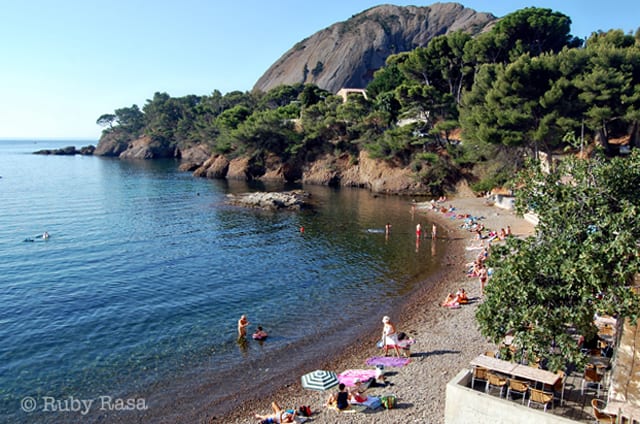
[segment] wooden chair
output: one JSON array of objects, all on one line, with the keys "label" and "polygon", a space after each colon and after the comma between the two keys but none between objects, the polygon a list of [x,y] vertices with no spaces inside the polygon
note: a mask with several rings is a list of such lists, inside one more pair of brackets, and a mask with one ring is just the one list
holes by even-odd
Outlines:
[{"label": "wooden chair", "polygon": [[529,386],[529,383],[521,380],[513,379],[509,379],[508,389],[507,390],[506,397],[508,400],[512,393],[516,393],[522,396],[522,402],[523,406]]},{"label": "wooden chair", "polygon": [[485,388],[485,393],[490,393],[492,388],[499,388],[500,390],[499,396],[502,397],[504,389],[507,384],[507,379],[491,372],[487,372],[487,380]]},{"label": "wooden chair", "polygon": [[559,377],[558,381],[553,385],[549,385],[545,384],[543,388],[546,391],[553,392],[557,399],[559,397],[561,407],[564,403],[564,395],[566,379],[566,373],[560,369],[556,373]]},{"label": "wooden chair", "polygon": [[596,423],[604,423],[613,424],[616,422],[617,416],[613,414],[609,414],[604,412],[605,405],[604,402],[595,398],[591,400],[591,405],[593,409],[593,414]]},{"label": "wooden chair", "polygon": [[584,395],[585,388],[592,386],[596,386],[596,396],[599,397],[600,395],[600,390],[602,386],[602,375],[598,373],[596,368],[592,366],[590,368],[588,365],[585,369],[582,381],[581,388],[581,394]]},{"label": "wooden chair", "polygon": [[549,404],[550,404],[553,409],[553,403],[554,395],[553,393],[540,390],[533,388],[529,388],[529,396],[528,407],[531,407],[531,403],[543,406],[545,413]]},{"label": "wooden chair", "polygon": [[475,386],[475,382],[477,381],[481,381],[485,383],[485,385],[487,381],[487,377],[488,369],[481,367],[476,366],[473,370],[472,377],[471,388],[473,389]]}]

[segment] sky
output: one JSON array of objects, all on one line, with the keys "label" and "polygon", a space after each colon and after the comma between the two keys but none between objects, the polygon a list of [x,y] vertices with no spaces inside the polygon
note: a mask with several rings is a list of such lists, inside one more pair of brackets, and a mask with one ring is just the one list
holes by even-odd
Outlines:
[{"label": "sky", "polygon": [[[264,72],[296,43],[337,22],[344,21],[365,10],[381,4],[428,6],[436,2],[412,2],[349,0],[174,0],[56,0],[0,0],[0,139],[61,139],[98,141],[102,128],[95,123],[100,115],[135,104],[141,108],[157,92],[164,92],[175,98],[190,94],[209,95],[216,89],[224,93],[236,90],[249,91]],[[640,25],[640,3],[636,0],[491,1],[487,0],[459,0],[464,6],[500,17],[526,7],[549,8],[571,17],[573,35],[583,38],[598,30],[621,29],[626,33],[633,33]]]}]

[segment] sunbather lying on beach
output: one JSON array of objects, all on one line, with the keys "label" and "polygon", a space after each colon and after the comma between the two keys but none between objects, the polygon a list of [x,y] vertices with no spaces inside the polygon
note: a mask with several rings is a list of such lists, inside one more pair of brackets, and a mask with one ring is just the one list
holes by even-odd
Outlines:
[{"label": "sunbather lying on beach", "polygon": [[260,424],[272,424],[291,423],[295,422],[296,410],[283,410],[276,402],[272,402],[271,406],[273,411],[272,414],[265,415],[255,414],[255,418],[258,419]]},{"label": "sunbather lying on beach", "polygon": [[357,379],[353,382],[355,383],[355,387],[349,391],[350,395],[350,402],[361,403],[367,400],[367,395],[364,393],[367,389],[370,383],[365,385],[361,380]]},{"label": "sunbather lying on beach", "polygon": [[458,297],[453,293],[449,293],[447,297],[443,303],[442,302],[441,306],[451,308],[459,308],[460,306],[458,301]]}]

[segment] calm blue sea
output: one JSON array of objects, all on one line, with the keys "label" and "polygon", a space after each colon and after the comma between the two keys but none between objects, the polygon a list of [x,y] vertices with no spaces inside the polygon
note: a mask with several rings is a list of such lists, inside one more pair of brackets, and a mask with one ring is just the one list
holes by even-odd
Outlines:
[{"label": "calm blue sea", "polygon": [[[255,393],[298,379],[297,370],[326,359],[361,335],[379,327],[380,316],[391,313],[439,264],[441,248],[424,239],[418,247],[413,230],[418,218],[411,216],[408,198],[374,197],[366,190],[302,186],[313,195],[315,210],[302,212],[268,212],[225,205],[227,193],[302,187],[265,186],[195,178],[189,173],[179,172],[175,161],[130,161],[88,156],[48,156],[31,154],[38,149],[91,145],[96,141],[4,141],[0,144],[0,422],[193,422],[224,413],[224,406],[247,390]],[[236,322],[241,314],[248,314],[252,331],[260,324],[271,334],[265,343],[236,340]],[[387,221],[394,225],[390,238],[381,233]],[[45,230],[51,235],[47,241],[39,238]]]}]

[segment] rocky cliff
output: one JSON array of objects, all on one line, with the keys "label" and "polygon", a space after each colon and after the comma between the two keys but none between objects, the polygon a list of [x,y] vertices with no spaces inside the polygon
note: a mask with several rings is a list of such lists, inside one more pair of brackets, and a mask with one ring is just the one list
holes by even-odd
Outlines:
[{"label": "rocky cliff", "polygon": [[383,5],[372,8],[358,14],[343,22],[336,23],[316,33],[295,45],[271,66],[254,85],[254,90],[267,91],[281,84],[310,83],[335,93],[341,88],[364,88],[372,80],[374,72],[383,66],[389,55],[412,50],[421,46],[426,46],[431,38],[460,30],[474,35],[484,31],[498,19],[490,13],[480,13],[456,3],[437,3],[426,7]]},{"label": "rocky cliff", "polygon": [[301,182],[307,184],[333,186],[356,187],[368,189],[374,193],[389,194],[432,195],[431,189],[417,180],[414,174],[410,169],[394,166],[385,161],[371,158],[365,151],[361,151],[357,159],[351,158],[346,154],[339,157],[328,154],[318,158],[314,162],[293,164],[289,163],[282,163],[278,157],[270,156],[264,160],[264,166],[257,166],[244,156],[230,160],[222,155],[214,155],[200,164],[184,163],[183,170],[193,170],[193,176],[215,179],[231,179],[273,181],[278,182]]}]

